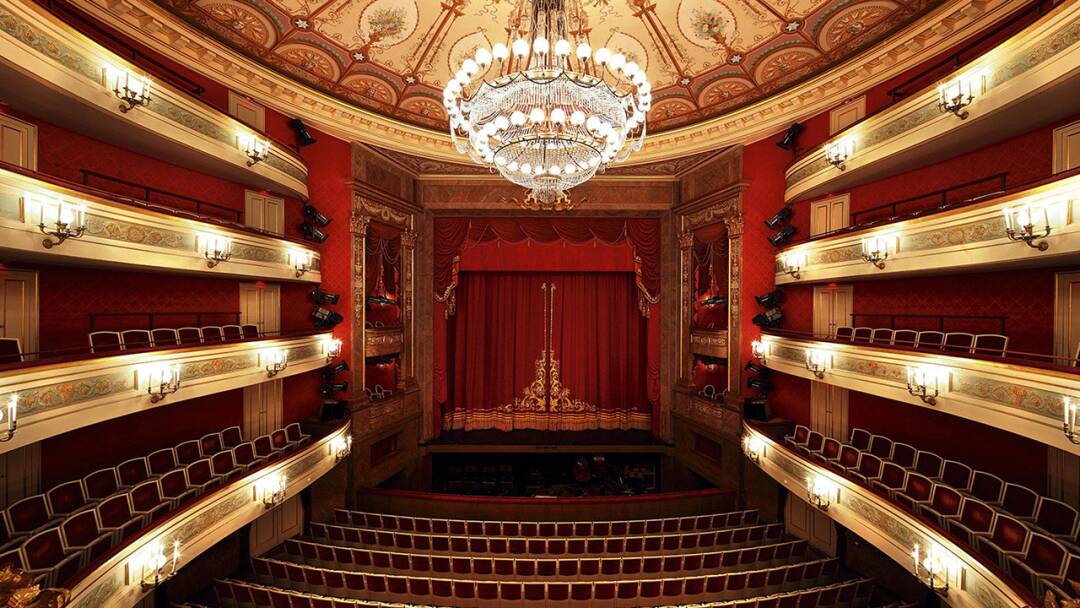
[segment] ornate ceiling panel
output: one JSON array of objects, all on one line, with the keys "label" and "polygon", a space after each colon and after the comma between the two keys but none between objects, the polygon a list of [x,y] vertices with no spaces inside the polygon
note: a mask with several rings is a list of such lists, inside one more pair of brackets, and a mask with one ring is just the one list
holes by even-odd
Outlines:
[{"label": "ornate ceiling panel", "polygon": [[[583,0],[591,45],[617,49],[647,69],[655,90],[649,128],[654,131],[682,126],[717,115],[773,93],[833,65],[912,20],[942,0]],[[480,47],[508,41],[523,0],[158,0],[161,4],[199,28],[272,67],[352,103],[421,126],[444,129],[446,117],[441,102],[442,87],[461,61]]]}]

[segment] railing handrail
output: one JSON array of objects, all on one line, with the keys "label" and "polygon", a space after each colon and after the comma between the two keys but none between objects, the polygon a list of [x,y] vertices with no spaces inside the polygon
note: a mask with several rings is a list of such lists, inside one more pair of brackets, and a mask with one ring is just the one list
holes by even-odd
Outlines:
[{"label": "railing handrail", "polygon": [[915,343],[907,340],[885,344],[847,340],[838,340],[832,335],[823,335],[812,332],[786,329],[767,328],[762,330],[762,334],[778,337],[810,340],[878,349],[887,348],[926,354],[932,353],[959,358],[1006,363],[1058,370],[1073,374],[1080,374],[1080,359],[1074,357],[1053,355],[1013,350],[989,349],[974,349],[981,352],[970,353],[943,350],[933,351],[923,348],[915,348]]},{"label": "railing handrail", "polygon": [[[856,211],[850,212],[850,224],[858,227],[857,217],[884,209],[891,209],[892,215],[885,221],[890,221],[897,217],[897,207],[903,205],[933,197],[940,197],[939,209],[953,208],[962,204],[974,202],[984,197],[1002,193],[1007,190],[1006,182],[1009,171],[989,175],[985,177],[899,200]],[[965,198],[950,204],[948,200],[948,194],[955,191],[971,187],[975,185],[995,180],[1000,181],[1000,189]]]},{"label": "railing handrail", "polygon": [[[102,318],[133,317],[147,317],[147,330],[159,329],[153,325],[157,317],[193,316],[196,320],[196,326],[202,326],[203,317],[222,316],[229,316],[235,319],[235,324],[239,325],[242,312],[238,311],[179,311],[177,312],[113,312],[87,313],[89,320],[89,328],[90,332],[96,331],[97,319]],[[131,329],[142,329],[140,328],[127,328]]]},{"label": "railing handrail", "polygon": [[142,190],[145,195],[144,200],[153,204],[152,194],[159,194],[193,203],[195,207],[195,213],[202,214],[202,207],[209,207],[230,214],[234,219],[227,219],[241,224],[243,214],[240,210],[217,204],[203,201],[193,197],[117,177],[88,169],[79,169],[83,177],[82,184],[88,186],[91,177],[105,181],[119,184],[133,188]]},{"label": "railing handrail", "polygon": [[976,320],[991,320],[999,322],[1000,333],[1005,334],[1006,321],[1009,317],[1005,315],[958,315],[936,314],[912,313],[884,313],[870,312],[856,313],[850,313],[853,326],[855,325],[855,319],[859,317],[888,317],[890,324],[889,329],[896,329],[896,320],[900,318],[923,319],[934,319],[938,320],[938,331],[945,331],[945,322],[948,320],[971,319]]}]

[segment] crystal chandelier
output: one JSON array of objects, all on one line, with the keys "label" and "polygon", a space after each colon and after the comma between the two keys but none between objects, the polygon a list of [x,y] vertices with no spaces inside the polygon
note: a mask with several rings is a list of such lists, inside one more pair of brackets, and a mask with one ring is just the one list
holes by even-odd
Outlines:
[{"label": "crystal chandelier", "polygon": [[500,173],[507,180],[530,189],[522,207],[533,210],[564,210],[573,207],[566,190],[587,181],[597,172],[639,150],[645,135],[645,116],[651,106],[651,88],[643,69],[620,53],[601,48],[594,52],[587,40],[588,26],[578,0],[531,0],[522,0],[516,12],[516,37],[508,48],[503,42],[476,51],[474,58],[466,59],[444,89],[444,103],[450,118],[450,132],[458,151]]}]

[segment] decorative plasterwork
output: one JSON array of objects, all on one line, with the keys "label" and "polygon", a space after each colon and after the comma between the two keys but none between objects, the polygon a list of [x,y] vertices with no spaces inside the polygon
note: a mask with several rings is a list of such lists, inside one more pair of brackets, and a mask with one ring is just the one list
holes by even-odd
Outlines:
[{"label": "decorative plasterwork", "polygon": [[[985,89],[966,110],[971,115],[964,120],[939,109],[936,85],[856,124],[836,135],[792,164],[787,170],[785,199],[789,202],[863,183],[885,174],[894,174],[900,168],[924,165],[966,149],[983,146],[1029,128],[1075,112],[1075,105],[1064,100],[1075,99],[1080,84],[1074,68],[1080,63],[1080,4],[1062,3],[1052,13],[969,64],[956,75],[981,73]],[[830,165],[825,151],[836,144],[853,141],[853,153],[841,169]]]},{"label": "decorative plasterwork", "polygon": [[366,346],[366,351],[365,353],[367,357],[375,357],[399,353],[401,353],[403,332],[402,328],[372,329],[368,328],[364,330]]},{"label": "decorative plasterwork", "polygon": [[138,538],[115,553],[82,578],[71,590],[71,599],[66,608],[99,608],[105,606],[135,606],[147,592],[141,586],[137,568],[129,572],[138,556],[156,543],[160,543],[169,556],[174,541],[179,541],[181,554],[177,567],[181,568],[225,538],[267,513],[266,507],[256,498],[255,489],[261,480],[283,475],[286,480],[285,500],[291,499],[331,470],[338,463],[334,446],[350,434],[350,426],[348,421],[327,435],[302,448],[279,462],[263,467],[230,483],[189,507],[168,517],[160,524],[141,533]]},{"label": "decorative plasterwork", "polygon": [[[285,349],[288,354],[288,366],[273,377],[277,379],[320,368],[326,364],[324,342],[329,333],[293,338],[278,338],[173,349],[149,350],[138,353],[99,357],[61,363],[37,365],[0,372],[0,394],[18,396],[18,429],[11,441],[0,443],[1,453],[79,428],[147,409],[270,381],[259,354],[266,349]],[[137,370],[156,364],[176,364],[180,366],[180,389],[154,404],[146,390],[145,379],[139,381]]]},{"label": "decorative plasterwork", "polygon": [[[319,253],[306,245],[266,235],[168,214],[104,198],[0,168],[0,249],[9,255],[55,263],[104,264],[161,271],[177,271],[281,281],[321,282]],[[39,230],[34,208],[23,201],[27,193],[82,206],[86,209],[86,231],[80,238],[67,240],[60,246],[47,248],[42,245],[44,235]],[[197,239],[202,233],[228,237],[232,242],[232,258],[209,268],[202,252],[198,248]],[[301,252],[311,257],[311,267],[298,278],[289,256],[292,251]]]},{"label": "decorative plasterwork", "polygon": [[917,543],[924,552],[927,547],[938,546],[959,566],[951,569],[949,579],[948,605],[957,608],[1028,608],[1039,604],[1035,599],[1004,578],[1000,572],[988,568],[974,555],[919,519],[894,505],[879,495],[817,464],[802,459],[766,435],[744,423],[744,433],[761,441],[763,445],[757,466],[792,493],[791,498],[806,501],[808,480],[822,478],[839,489],[832,496],[825,515],[876,547],[910,572],[914,573],[913,551]]},{"label": "decorative plasterwork", "polygon": [[[777,371],[897,401],[897,407],[912,406],[925,407],[1008,431],[1071,453],[1080,454],[1080,446],[1070,443],[1062,431],[1063,410],[1065,399],[1080,400],[1080,374],[971,358],[947,356],[942,354],[792,338],[765,334],[762,338],[767,351],[766,366]],[[909,394],[907,387],[907,369],[918,365],[943,375],[935,405],[929,405],[916,396]],[[806,352],[809,348],[824,352],[826,360],[824,374],[819,378],[805,368]]]},{"label": "decorative plasterwork", "polygon": [[[942,0],[829,0],[807,1],[747,0],[660,2],[653,0],[599,0],[569,4],[571,31],[586,31],[593,47],[607,46],[623,53],[647,70],[655,91],[654,128],[658,130],[693,123],[779,91],[842,60],[906,24]],[[365,109],[425,127],[446,128],[447,117],[441,102],[441,92],[462,58],[471,56],[477,47],[489,48],[496,42],[510,43],[528,27],[529,0],[488,3],[467,0],[396,2],[392,0],[314,0],[298,4],[288,0],[160,0],[160,4],[237,51],[277,71]]]},{"label": "decorative plasterwork", "polygon": [[[261,162],[248,166],[248,159],[237,144],[237,133],[253,134],[251,129],[231,116],[193,99],[159,80],[154,82],[149,105],[122,113],[118,100],[103,84],[104,65],[145,72],[68,26],[57,21],[36,4],[10,0],[0,0],[0,64],[19,73],[26,81],[18,85],[11,83],[6,101],[38,107],[40,96],[48,97],[48,103],[40,102],[41,107],[56,107],[60,99],[79,107],[91,107],[113,125],[118,137],[140,136],[155,139],[150,148],[175,150],[177,162],[193,153],[200,158],[199,168],[227,165],[229,174],[250,185],[307,198],[307,167],[298,156],[276,143],[268,140],[268,157]],[[29,83],[42,89],[35,93]]]},{"label": "decorative plasterwork", "polygon": [[[854,93],[884,81],[960,43],[1023,4],[1025,0],[949,0],[914,23],[844,63],[766,99],[688,127],[673,129],[647,138],[644,149],[633,156],[636,163],[646,163],[711,150],[734,143],[748,143],[778,131],[793,122],[840,104]],[[299,116],[338,136],[445,161],[461,162],[447,135],[439,131],[417,127],[368,111],[302,84],[224,46],[150,0],[75,0],[75,4],[94,16],[194,70],[288,114]]]},{"label": "decorative plasterwork", "polygon": [[692,353],[713,357],[724,358],[728,357],[728,332],[725,330],[698,330],[692,329],[690,334],[691,350]]},{"label": "decorative plasterwork", "polygon": [[[981,270],[1012,265],[1058,266],[1080,257],[1080,177],[1078,175],[1007,195],[995,197],[976,204],[912,219],[816,240],[786,248],[777,255],[775,282],[779,285],[791,283],[865,279],[914,273],[950,272],[976,268]],[[1047,206],[1052,228],[1050,235],[1044,239],[1048,246],[1045,251],[1009,239],[1005,231],[1004,211],[1027,205],[1037,208]],[[889,245],[889,255],[880,269],[862,258],[862,239],[879,234],[894,235],[896,245]],[[801,266],[798,280],[785,271],[780,261],[785,255],[801,257],[805,254],[806,263]]]}]

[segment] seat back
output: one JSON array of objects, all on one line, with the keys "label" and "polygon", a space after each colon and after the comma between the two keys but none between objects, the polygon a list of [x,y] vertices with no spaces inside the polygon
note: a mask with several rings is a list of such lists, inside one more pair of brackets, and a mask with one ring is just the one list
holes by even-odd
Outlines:
[{"label": "seat back", "polygon": [[878,457],[870,453],[863,453],[859,461],[858,472],[865,477],[869,479],[876,478],[881,474],[882,462]]},{"label": "seat back", "polygon": [[74,512],[85,505],[87,501],[81,481],[75,480],[55,486],[46,493],[46,497],[50,512],[54,515],[66,515]]},{"label": "seat back", "polygon": [[959,514],[963,498],[957,491],[950,487],[940,484],[934,484],[931,499],[931,504],[935,512],[943,516],[951,516]]},{"label": "seat back", "polygon": [[121,332],[121,338],[125,350],[148,348],[153,346],[152,337],[149,330],[139,329],[126,330]]},{"label": "seat back", "polygon": [[166,497],[173,498],[179,496],[188,490],[186,474],[184,469],[176,469],[162,476],[159,480],[160,487],[163,495]]},{"label": "seat back", "polygon": [[260,457],[266,457],[274,454],[274,450],[269,435],[264,435],[255,439],[253,443],[256,455]]},{"label": "seat back", "polygon": [[976,533],[985,533],[990,531],[996,517],[996,513],[992,508],[978,500],[965,497],[962,502],[960,516],[960,522],[969,529]]},{"label": "seat back", "polygon": [[922,331],[918,333],[915,344],[915,348],[934,350],[941,350],[944,339],[944,333],[940,331]]},{"label": "seat back", "polygon": [[147,479],[150,474],[149,468],[145,458],[137,457],[124,462],[117,466],[117,471],[120,478],[121,485],[131,487]]},{"label": "seat back", "polygon": [[212,468],[215,475],[222,476],[226,475],[232,472],[236,467],[233,459],[233,455],[232,451],[221,451],[213,456],[212,461]]},{"label": "seat back", "polygon": [[190,440],[177,445],[175,449],[175,453],[178,464],[183,465],[190,464],[198,460],[202,457],[201,447],[199,442],[194,440]]},{"label": "seat back", "polygon": [[833,438],[829,437],[824,439],[821,452],[822,456],[827,459],[835,459],[839,454],[841,447],[840,442]]},{"label": "seat back", "polygon": [[855,468],[858,464],[861,452],[851,445],[841,445],[838,461],[841,466],[847,468]]},{"label": "seat back", "polygon": [[220,326],[205,326],[201,328],[203,340],[203,342],[219,342],[224,340],[224,335]]},{"label": "seat back", "polygon": [[113,528],[122,526],[128,523],[132,518],[130,499],[129,494],[119,494],[101,502],[96,509],[100,525],[107,528]]},{"label": "seat back", "polygon": [[1047,497],[1041,497],[1036,514],[1036,524],[1051,534],[1075,539],[1080,530],[1080,520],[1077,509],[1063,502]]},{"label": "seat back", "polygon": [[885,345],[891,345],[893,337],[894,330],[887,328],[875,328],[872,332],[870,342],[874,344]]},{"label": "seat back", "polygon": [[288,440],[291,442],[298,442],[303,438],[303,434],[299,423],[291,423],[284,429]]},{"label": "seat back", "polygon": [[31,532],[45,525],[50,519],[46,498],[44,494],[36,494],[17,501],[6,510],[12,534],[22,534]]},{"label": "seat back", "polygon": [[914,466],[918,452],[913,446],[906,444],[897,442],[892,445],[892,454],[889,459],[895,463],[906,468],[912,468]]},{"label": "seat back", "polygon": [[908,329],[902,329],[893,331],[892,341],[892,345],[904,347],[912,347],[916,344],[919,332]]},{"label": "seat back", "polygon": [[176,457],[173,448],[165,448],[151,453],[146,459],[148,464],[150,473],[154,475],[162,475],[176,468],[177,466]]},{"label": "seat back", "polygon": [[96,331],[89,334],[90,353],[97,354],[111,352],[122,351],[124,348],[120,332],[110,331]]},{"label": "seat back", "polygon": [[51,528],[33,536],[24,543],[22,549],[27,567],[32,570],[50,569],[64,559],[65,554],[59,528]]},{"label": "seat back", "polygon": [[971,468],[965,464],[951,460],[946,460],[943,467],[941,477],[942,482],[953,488],[963,491],[965,491],[971,487],[973,472]]},{"label": "seat back", "polygon": [[235,446],[232,450],[234,462],[242,466],[246,466],[254,462],[256,458],[253,446],[251,443],[242,443],[242,444]]},{"label": "seat back", "polygon": [[908,497],[917,502],[923,502],[929,500],[934,485],[932,481],[925,476],[918,473],[910,473],[907,478],[904,490],[904,494]]},{"label": "seat back", "polygon": [[919,451],[916,457],[914,469],[919,473],[927,477],[936,478],[940,476],[944,462],[942,458],[934,453],[926,451]]},{"label": "seat back", "polygon": [[253,324],[244,324],[240,326],[241,328],[242,337],[245,339],[256,339],[260,337],[260,333],[257,325]]},{"label": "seat back", "polygon": [[221,433],[221,438],[223,447],[229,449],[233,448],[244,442],[241,430],[239,426],[234,426],[224,429]]},{"label": "seat back", "polygon": [[974,345],[975,336],[971,333],[959,332],[950,332],[945,335],[943,343],[943,350],[959,354],[966,353],[970,354]]},{"label": "seat back", "polygon": [[869,327],[856,327],[853,332],[852,341],[855,342],[869,343],[871,340],[873,329]]},{"label": "seat back", "polygon": [[820,451],[825,438],[823,435],[815,431],[811,431],[808,436],[806,447],[812,452]]},{"label": "seat back", "polygon": [[198,344],[203,341],[202,336],[201,329],[197,327],[182,327],[176,330],[178,340],[180,344]]},{"label": "seat back", "polygon": [[93,510],[86,510],[65,519],[61,526],[61,531],[63,539],[66,545],[72,547],[81,547],[86,546],[95,541],[100,535],[95,515]]},{"label": "seat back", "polygon": [[869,450],[873,454],[884,460],[889,459],[892,453],[893,447],[893,443],[889,438],[875,434],[871,439]]},{"label": "seat back", "polygon": [[1026,487],[1018,484],[1008,483],[1007,482],[1001,504],[1004,509],[1015,517],[1022,518],[1029,518],[1034,517],[1036,508],[1039,498],[1038,494]]},{"label": "seat back", "polygon": [[209,459],[202,459],[188,465],[185,470],[187,474],[188,484],[192,486],[200,486],[210,481],[213,477]]},{"label": "seat back", "polygon": [[888,487],[898,489],[905,486],[908,473],[905,469],[891,462],[884,462],[882,466],[881,482]]},{"label": "seat back", "polygon": [[21,344],[19,338],[0,338],[0,364],[18,363],[22,361],[22,357]]},{"label": "seat back", "polygon": [[211,456],[223,450],[223,447],[221,438],[219,433],[211,433],[203,436],[199,441],[201,453],[204,456]]},{"label": "seat back", "polygon": [[240,340],[244,338],[241,326],[237,325],[226,325],[221,327],[223,338],[225,340]]},{"label": "seat back", "polygon": [[972,496],[988,503],[997,503],[1001,501],[1004,492],[1005,482],[1000,478],[992,474],[980,470],[974,471],[970,492]]},{"label": "seat back", "polygon": [[288,437],[283,429],[279,429],[271,433],[270,437],[273,447],[279,450],[287,448],[289,445]]},{"label": "seat back", "polygon": [[1018,520],[1006,515],[999,515],[995,520],[991,538],[998,547],[1007,552],[1022,552],[1026,547],[1031,533],[1028,527]]},{"label": "seat back", "polygon": [[852,339],[854,332],[854,328],[850,326],[842,326],[836,328],[835,333],[835,339],[839,341],[849,341]]},{"label": "seat back", "polygon": [[117,492],[119,485],[119,480],[115,469],[111,468],[99,470],[89,474],[83,478],[83,485],[87,498],[93,500],[103,499]]},{"label": "seat back", "polygon": [[869,448],[872,437],[872,434],[867,430],[859,428],[854,428],[851,433],[849,443],[858,450],[867,451]]},{"label": "seat back", "polygon": [[174,346],[179,344],[178,334],[176,329],[168,328],[156,328],[150,331],[152,344],[156,347]]},{"label": "seat back", "polygon": [[158,482],[155,480],[148,480],[134,487],[130,492],[132,508],[139,513],[149,511],[161,504],[162,500]]},{"label": "seat back", "polygon": [[1023,561],[1031,569],[1038,574],[1057,578],[1063,575],[1069,553],[1060,543],[1044,535],[1037,533],[1032,533]]},{"label": "seat back", "polygon": [[1008,345],[1008,337],[1000,334],[979,334],[975,336],[972,353],[990,356],[1005,356]]}]

